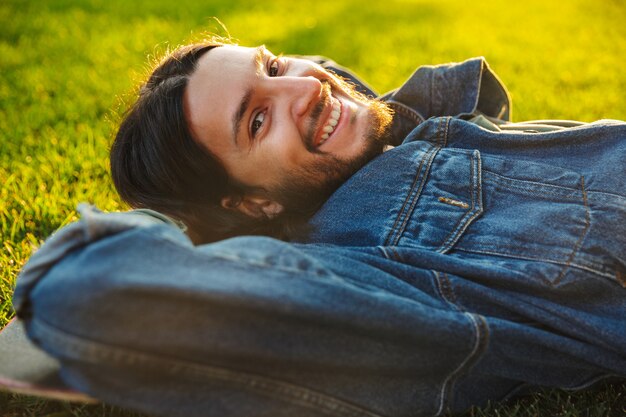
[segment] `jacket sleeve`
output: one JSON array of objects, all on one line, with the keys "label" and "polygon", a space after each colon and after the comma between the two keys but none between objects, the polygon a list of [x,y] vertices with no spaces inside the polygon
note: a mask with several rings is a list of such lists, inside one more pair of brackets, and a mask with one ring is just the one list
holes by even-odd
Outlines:
[{"label": "jacket sleeve", "polygon": [[[435,415],[448,404],[447,384],[482,355],[481,339],[472,316],[447,309],[446,304],[370,263],[371,254],[346,249],[299,245],[257,236],[246,236],[195,247],[188,237],[164,218],[146,213],[103,213],[83,207],[81,220],[61,230],[44,244],[25,266],[16,286],[15,304],[30,340],[60,362],[60,375],[66,385],[101,401],[158,415],[194,417],[228,417],[273,416],[398,417]],[[429,271],[418,272],[429,290]],[[447,360],[437,360],[444,351]]]}]

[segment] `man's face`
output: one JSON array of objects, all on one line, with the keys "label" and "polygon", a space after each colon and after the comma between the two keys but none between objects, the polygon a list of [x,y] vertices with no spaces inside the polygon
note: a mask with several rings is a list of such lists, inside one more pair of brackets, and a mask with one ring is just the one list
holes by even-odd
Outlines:
[{"label": "man's face", "polygon": [[[390,111],[380,102],[370,100],[354,92],[350,86],[316,64],[304,59],[277,57],[263,47],[249,48],[228,45],[213,49],[201,57],[195,71],[191,76],[185,94],[185,113],[192,134],[197,141],[220,160],[233,182],[245,188],[257,190],[278,201],[286,207],[313,204],[320,198],[326,199],[333,190],[370,159],[382,151],[384,144],[380,139],[391,119]],[[294,203],[293,198],[302,200]]]}]

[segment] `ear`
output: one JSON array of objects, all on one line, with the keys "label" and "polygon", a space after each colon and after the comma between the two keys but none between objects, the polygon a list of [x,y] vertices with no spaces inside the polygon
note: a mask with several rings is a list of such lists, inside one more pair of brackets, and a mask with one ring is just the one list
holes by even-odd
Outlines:
[{"label": "ear", "polygon": [[284,208],[281,204],[277,202],[264,197],[246,195],[242,197],[227,196],[222,198],[221,203],[222,207],[227,209],[236,210],[251,217],[258,218],[256,219],[266,218],[271,219],[283,212]]}]

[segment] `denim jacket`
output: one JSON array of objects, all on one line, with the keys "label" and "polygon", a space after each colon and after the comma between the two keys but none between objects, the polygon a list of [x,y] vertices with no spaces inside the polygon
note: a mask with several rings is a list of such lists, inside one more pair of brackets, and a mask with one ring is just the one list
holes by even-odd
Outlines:
[{"label": "denim jacket", "polygon": [[[386,96],[403,115],[395,128],[402,131],[415,124],[400,145],[373,160],[338,189],[311,221],[314,230],[306,242],[289,243],[261,237],[240,237],[197,247],[176,227],[150,212],[104,213],[82,207],[82,220],[59,231],[32,257],[19,278],[13,302],[33,341],[61,362],[63,380],[72,387],[109,402],[164,416],[407,416],[435,416],[501,399],[540,385],[579,389],[608,376],[626,376],[626,129],[625,123],[606,121],[569,127],[567,123],[502,124],[510,114],[508,95],[481,59],[458,65],[421,69],[402,87]],[[470,80],[469,92],[441,100],[427,86],[450,86],[449,94]]]}]

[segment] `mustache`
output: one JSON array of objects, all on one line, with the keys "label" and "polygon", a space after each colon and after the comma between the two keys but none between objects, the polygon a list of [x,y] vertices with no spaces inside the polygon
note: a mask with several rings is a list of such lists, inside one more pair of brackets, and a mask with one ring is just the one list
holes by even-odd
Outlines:
[{"label": "mustache", "polygon": [[321,98],[311,111],[309,118],[310,118],[309,125],[304,138],[304,143],[307,149],[311,152],[316,152],[317,150],[314,146],[314,136],[320,125],[320,118],[323,111],[329,104],[332,88],[331,84],[329,80],[321,80],[322,84],[322,91]]}]

